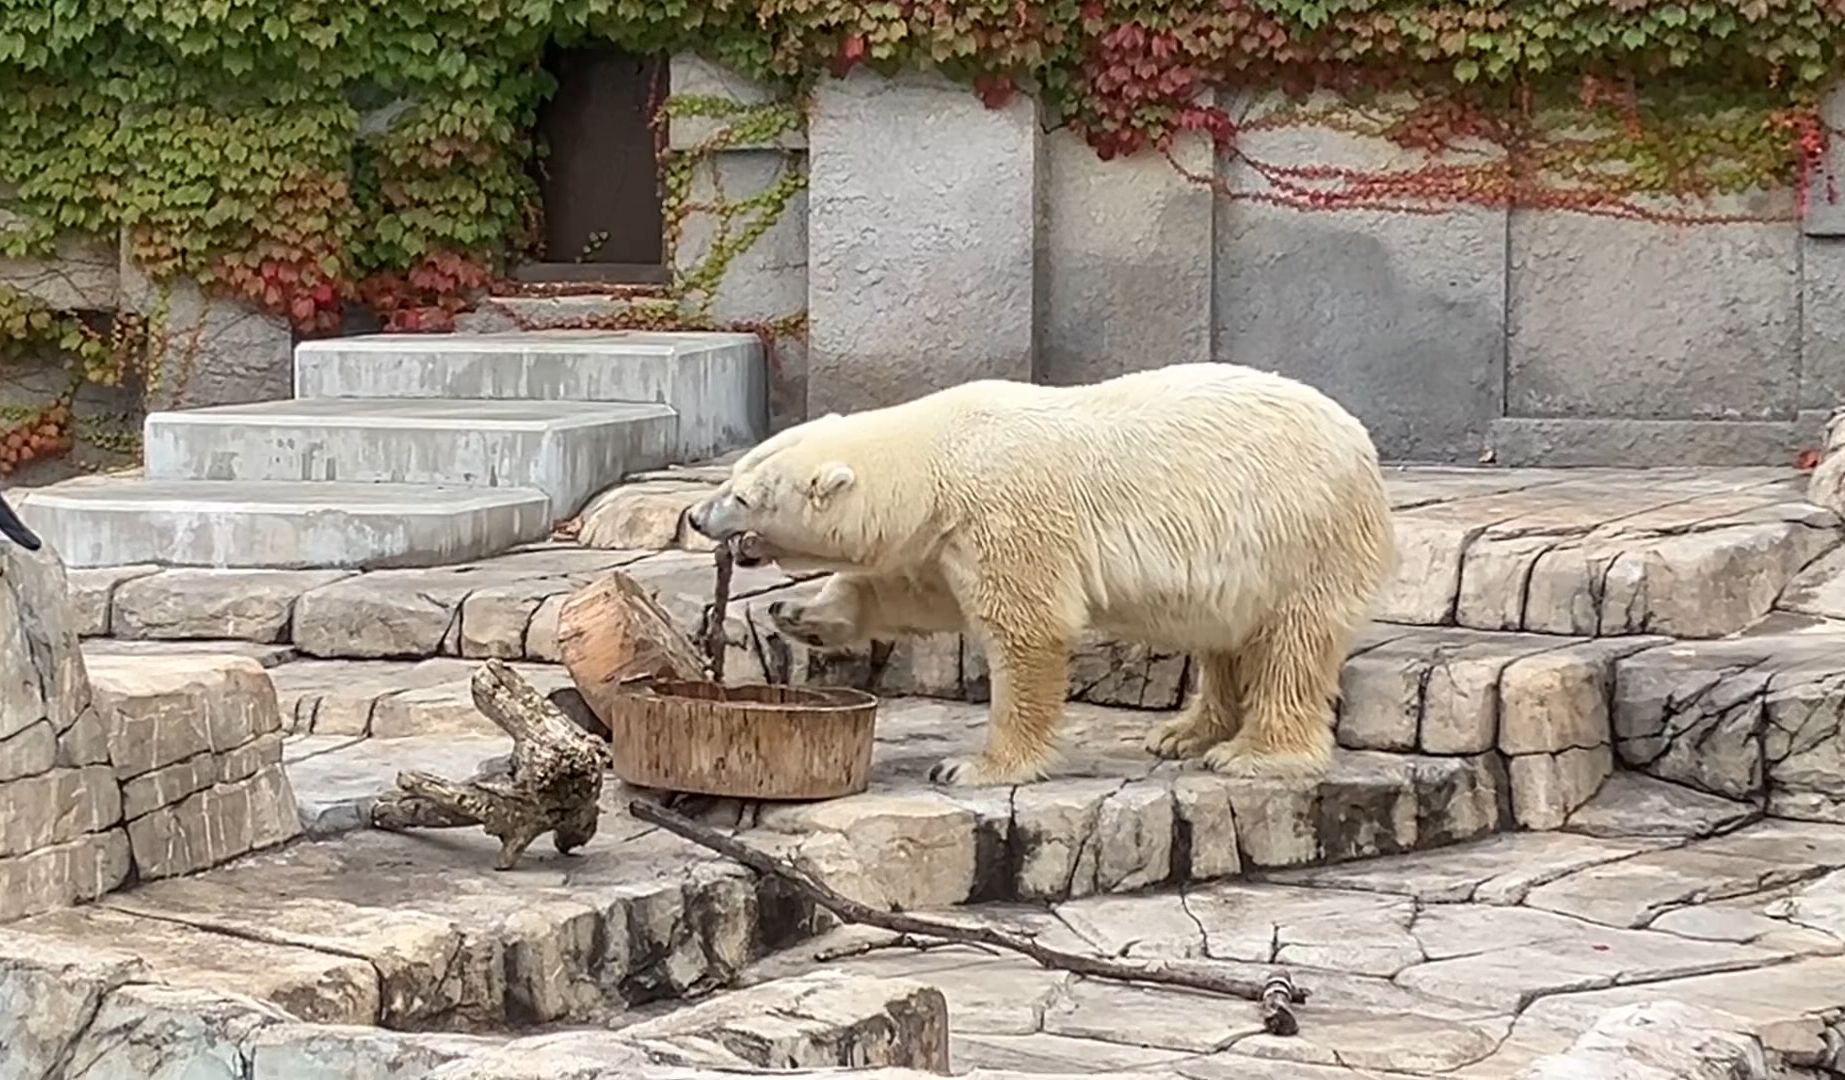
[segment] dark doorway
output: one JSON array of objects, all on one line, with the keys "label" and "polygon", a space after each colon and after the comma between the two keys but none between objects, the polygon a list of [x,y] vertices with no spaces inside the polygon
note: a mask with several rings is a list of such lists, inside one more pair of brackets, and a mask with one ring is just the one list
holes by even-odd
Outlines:
[{"label": "dark doorway", "polygon": [[662,209],[650,113],[666,93],[666,58],[639,56],[601,45],[548,49],[544,64],[559,82],[554,94],[542,105],[537,124],[549,152],[537,165],[545,222],[540,260],[521,267],[517,276],[527,281],[637,283],[665,282]]}]

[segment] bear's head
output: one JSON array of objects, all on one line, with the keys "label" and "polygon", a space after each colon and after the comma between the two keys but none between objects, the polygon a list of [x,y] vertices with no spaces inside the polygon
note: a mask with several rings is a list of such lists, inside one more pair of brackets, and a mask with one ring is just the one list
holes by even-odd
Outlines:
[{"label": "bear's head", "polygon": [[839,571],[875,567],[917,526],[910,521],[915,507],[887,506],[888,485],[867,485],[865,471],[877,462],[875,452],[869,460],[861,451],[854,425],[834,414],[786,430],[739,459],[726,481],[712,494],[688,510],[687,521],[695,531],[720,542],[741,538],[738,556],[745,566],[770,559],[790,571]]}]

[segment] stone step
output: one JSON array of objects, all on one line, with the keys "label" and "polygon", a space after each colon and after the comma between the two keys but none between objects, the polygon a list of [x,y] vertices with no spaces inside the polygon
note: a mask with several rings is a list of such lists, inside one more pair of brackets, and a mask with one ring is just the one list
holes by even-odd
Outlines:
[{"label": "stone step", "polygon": [[[1552,828],[1595,789],[1621,755],[1633,768],[1806,816],[1845,821],[1845,789],[1820,762],[1845,744],[1825,728],[1845,705],[1845,554],[1834,554],[1800,572],[1778,609],[1740,638],[1684,642],[1650,634],[1598,637],[1377,623],[1366,631],[1346,663],[1337,715],[1339,740],[1349,748],[1437,754],[1497,753],[1511,776],[1515,819],[1524,827]],[[603,551],[550,542],[461,567],[346,575],[129,569],[72,572],[85,634],[168,639],[239,638],[288,646],[326,666],[291,666],[277,678],[323,688],[343,726],[300,730],[409,734],[443,730],[459,720],[485,724],[467,705],[466,662],[484,657],[555,664],[559,613],[571,593],[616,568],[656,594],[683,632],[695,634],[711,598],[713,569],[707,553]],[[941,634],[855,651],[816,651],[782,637],[766,614],[771,603],[810,597],[822,582],[794,580],[771,566],[737,570],[731,585],[726,673],[733,680],[851,685],[889,697],[918,696],[982,703],[990,692],[983,650],[957,634]],[[1178,707],[1190,682],[1187,657],[1092,636],[1080,642],[1071,660],[1069,697],[1090,704],[1160,710]],[[417,669],[416,686],[388,686],[386,669],[341,664],[372,659]],[[1720,683],[1725,695],[1701,693]]]},{"label": "stone step", "polygon": [[1718,641],[1675,643],[1650,651],[1621,666],[1611,689],[1612,739],[1621,762],[1628,768],[1751,804],[1777,816],[1845,824],[1845,622],[1789,615],[1770,620],[1750,633]]},{"label": "stone step", "polygon": [[1792,470],[1683,468],[1679,469],[1403,469],[1389,474],[1399,555],[1397,574],[1378,603],[1378,616],[1391,622],[1608,637],[1651,632],[1684,638],[1716,638],[1745,629],[1767,613],[1804,567],[1845,539],[1838,516],[1805,501],[1805,478]]},{"label": "stone step", "polygon": [[146,418],[146,476],[156,480],[349,481],[537,489],[548,495],[553,519],[568,518],[590,497],[634,471],[659,467],[671,460],[676,418],[672,409],[660,404],[454,400],[450,399],[370,400],[324,398],[155,413]]},{"label": "stone step", "polygon": [[[483,488],[397,483],[237,480],[163,480],[95,477],[75,479],[24,493],[18,500],[19,511],[72,568],[111,568],[160,563],[174,567],[363,568],[430,566],[483,557],[544,536],[553,524],[552,502],[543,491],[520,487]],[[113,570],[93,571],[112,578]]]},{"label": "stone step", "polygon": [[752,334],[542,330],[526,332],[440,335],[369,335],[301,343],[296,352],[295,395],[298,399],[371,398],[504,399],[659,403],[671,407],[681,419],[671,448],[674,461],[693,460],[751,444],[766,435],[766,378],[762,342]]},{"label": "stone step", "polygon": [[[1597,791],[1616,766],[1608,688],[1621,658],[1667,641],[1598,642],[1470,632],[1398,630],[1398,636],[1347,661],[1336,722],[1340,746],[1354,752],[1464,760],[1489,757],[1506,777],[1511,822],[1524,828],[1557,829]],[[272,671],[287,730],[321,739],[495,738],[499,732],[474,706],[468,683],[479,661],[438,657],[420,660],[292,660]],[[914,675],[868,678],[862,666],[797,670],[793,681],[871,689],[886,702],[884,723],[905,730],[911,713],[949,718],[953,731],[979,733],[988,720],[984,692],[965,702],[938,685],[936,697]],[[1152,703],[1098,700],[1094,687],[1075,686],[1067,712],[1072,719],[1056,739],[1067,757],[1062,773],[1087,769],[1089,728],[1099,708],[1113,716],[1120,730],[1138,727],[1141,740],[1178,705],[1182,688],[1175,673],[1168,695]],[[567,673],[554,663],[513,665],[545,694],[571,685]],[[1122,755],[1147,768],[1156,762],[1132,737],[1121,735]],[[760,682],[762,673],[739,663],[726,668],[732,682]],[[302,604],[298,617],[316,618],[312,604]],[[389,620],[389,612],[371,611],[368,622]],[[1096,665],[1120,661],[1097,652]],[[919,775],[929,762],[912,762]]]},{"label": "stone step", "polygon": [[[965,703],[896,698],[881,701],[869,791],[823,802],[775,804],[704,798],[687,801],[680,809],[712,822],[745,828],[767,846],[797,843],[802,860],[841,891],[877,906],[930,907],[985,900],[1032,902],[1098,894],[1437,847],[1511,827],[1506,774],[1495,755],[1447,756],[1340,750],[1328,775],[1316,782],[1242,780],[1151,757],[1141,745],[1159,714],[1076,704],[1068,709],[1062,760],[1046,780],[1014,787],[942,788],[925,778],[939,756],[972,753],[985,737],[986,709]],[[447,726],[438,733],[385,738],[327,735],[291,736],[283,753],[307,829],[323,837],[356,827],[405,768],[466,776],[478,762],[510,750],[505,736]],[[622,787],[611,804],[621,806],[636,793]],[[271,670],[280,687],[294,664]],[[627,836],[626,821],[607,832]],[[908,839],[885,851],[893,835]]]}]

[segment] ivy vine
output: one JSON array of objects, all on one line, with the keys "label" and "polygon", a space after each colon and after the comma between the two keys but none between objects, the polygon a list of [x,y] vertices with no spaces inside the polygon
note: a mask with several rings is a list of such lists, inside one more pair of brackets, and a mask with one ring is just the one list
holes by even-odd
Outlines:
[{"label": "ivy vine", "polygon": [[[0,256],[41,257],[68,234],[118,239],[156,280],[186,280],[260,304],[309,334],[336,330],[350,306],[363,302],[396,330],[444,329],[537,234],[536,187],[528,171],[537,109],[554,84],[539,62],[546,46],[604,42],[640,55],[689,51],[780,88],[795,103],[816,79],[864,65],[885,73],[931,66],[967,84],[992,106],[1026,91],[1105,158],[1171,147],[1183,133],[1201,133],[1258,183],[1229,186],[1213,174],[1195,177],[1226,194],[1308,208],[1434,212],[1455,202],[1536,206],[1659,220],[1732,220],[1737,215],[1695,208],[1684,199],[1792,185],[1801,196],[1828,138],[1815,102],[1839,68],[1845,13],[1833,0],[401,0],[384,6],[321,0],[0,0]],[[798,105],[671,99],[661,112],[723,121],[701,145],[662,153],[670,245],[691,213],[714,219],[702,258],[680,267],[671,304],[636,305],[628,317],[705,326],[726,267],[767,229],[806,182],[797,161],[764,190],[733,198],[718,185],[695,198],[698,162],[730,146],[770,144],[804,122]],[[0,339],[62,349],[74,373],[146,364],[148,325],[100,328],[0,295]],[[1387,139],[1424,156],[1409,163],[1367,168],[1262,161],[1249,147],[1263,129],[1304,122]],[[0,445],[50,453],[69,436],[51,410],[0,431]],[[1251,88],[1295,91],[1295,102],[1246,116],[1220,106],[1226,92]],[[1332,89],[1345,104],[1330,110],[1304,94]]]}]

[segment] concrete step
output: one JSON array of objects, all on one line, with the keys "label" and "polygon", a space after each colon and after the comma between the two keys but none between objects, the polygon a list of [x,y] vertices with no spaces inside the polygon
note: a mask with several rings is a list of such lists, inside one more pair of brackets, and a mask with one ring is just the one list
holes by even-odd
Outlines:
[{"label": "concrete step", "polygon": [[546,330],[521,332],[441,335],[369,335],[301,343],[296,352],[295,395],[298,399],[339,398],[419,398],[650,402],[671,406],[681,417],[673,448],[675,461],[695,460],[754,443],[766,435],[767,411],[766,368],[761,340],[752,334]]},{"label": "concrete step", "polygon": [[146,421],[145,452],[148,478],[157,480],[354,481],[536,489],[549,496],[553,519],[569,518],[587,498],[634,471],[661,466],[671,460],[676,418],[672,409],[660,404],[454,400],[365,400],[325,398],[282,402],[270,402],[151,414]]},{"label": "concrete step", "polygon": [[77,479],[24,493],[18,510],[72,568],[157,564],[199,567],[316,568],[372,568],[428,566],[480,558],[547,534],[552,522],[549,498],[541,491],[511,486],[491,489],[388,483],[159,480],[94,477]]}]

